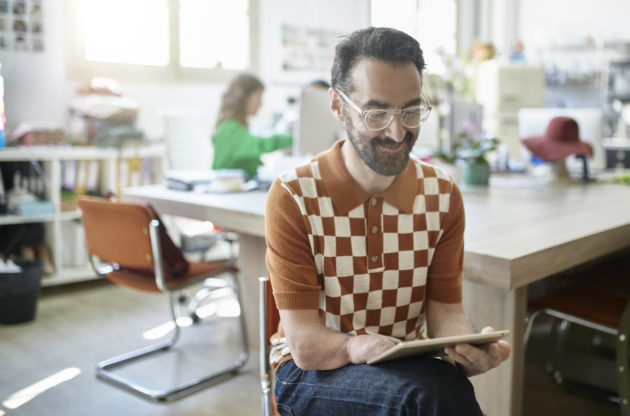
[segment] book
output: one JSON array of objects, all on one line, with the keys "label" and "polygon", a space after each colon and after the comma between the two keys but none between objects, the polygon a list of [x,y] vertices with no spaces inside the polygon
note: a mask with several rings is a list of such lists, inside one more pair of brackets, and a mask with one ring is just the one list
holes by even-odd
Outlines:
[{"label": "book", "polygon": [[54,215],[55,211],[54,204],[50,201],[26,201],[24,202],[16,202],[13,207],[13,210],[16,214],[26,218],[40,217],[43,216],[50,216]]},{"label": "book", "polygon": [[171,189],[186,191],[208,190],[212,188],[218,188],[222,184],[237,184],[239,188],[245,182],[246,176],[245,172],[239,169],[222,169],[218,170],[172,170],[165,173],[166,186]]}]

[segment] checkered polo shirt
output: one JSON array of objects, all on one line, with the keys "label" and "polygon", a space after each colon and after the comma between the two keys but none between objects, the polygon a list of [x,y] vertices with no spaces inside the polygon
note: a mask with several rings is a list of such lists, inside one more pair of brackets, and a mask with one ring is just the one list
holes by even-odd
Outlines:
[{"label": "checkered polo shirt", "polygon": [[[322,320],[328,328],[352,335],[365,334],[382,334],[406,340],[422,338],[425,331],[425,298],[447,303],[461,302],[461,277],[463,258],[464,211],[460,192],[449,176],[436,167],[413,159],[383,194],[368,194],[359,187],[346,169],[340,152],[344,141],[339,141],[329,150],[317,156],[309,163],[281,175],[274,183],[269,191],[266,214],[267,265],[278,309],[318,309]],[[280,327],[275,341],[285,336]]]}]

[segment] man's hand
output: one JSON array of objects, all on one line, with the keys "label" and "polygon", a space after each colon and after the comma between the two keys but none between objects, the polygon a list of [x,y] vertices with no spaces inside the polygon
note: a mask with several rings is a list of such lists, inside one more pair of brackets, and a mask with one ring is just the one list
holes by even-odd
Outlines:
[{"label": "man's hand", "polygon": [[359,335],[357,336],[352,336],[348,341],[346,345],[346,349],[349,361],[354,364],[366,363],[370,359],[393,347],[396,344],[392,338],[381,335]]},{"label": "man's hand", "polygon": [[381,335],[365,335],[351,336],[325,327],[321,322],[317,309],[295,310],[284,310],[279,310],[281,320],[293,359],[296,365],[304,370],[329,370],[338,368],[351,363],[357,364],[365,363],[371,358],[394,346],[396,339]]},{"label": "man's hand", "polygon": [[[498,366],[509,357],[511,351],[511,347],[509,343],[503,340],[499,340],[482,346],[476,346],[469,344],[459,344],[454,347],[445,348],[445,351],[449,358],[460,364],[464,372],[468,377],[487,372],[489,370]],[[495,331],[490,327],[486,327],[480,332],[485,333]]]}]

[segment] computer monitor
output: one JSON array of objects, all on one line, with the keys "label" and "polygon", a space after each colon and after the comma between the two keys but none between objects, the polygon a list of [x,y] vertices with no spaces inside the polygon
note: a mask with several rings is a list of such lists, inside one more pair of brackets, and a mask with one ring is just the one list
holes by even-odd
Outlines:
[{"label": "computer monitor", "polygon": [[315,155],[331,147],[334,142],[341,137],[345,137],[344,126],[333,114],[330,108],[330,103],[329,92],[326,90],[314,90],[306,89],[301,92],[299,104],[299,118],[296,124],[296,130],[294,136],[294,154],[300,156]]},{"label": "computer monitor", "polygon": [[212,169],[213,150],[211,142],[211,133],[210,116],[200,111],[184,109],[163,109],[162,113],[164,121],[164,135],[167,160],[169,169],[206,170]]}]

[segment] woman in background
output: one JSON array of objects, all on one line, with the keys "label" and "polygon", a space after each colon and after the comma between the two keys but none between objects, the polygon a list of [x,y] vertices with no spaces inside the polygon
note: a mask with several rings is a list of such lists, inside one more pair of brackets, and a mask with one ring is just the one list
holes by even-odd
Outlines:
[{"label": "woman in background", "polygon": [[242,169],[250,176],[256,176],[258,166],[262,164],[260,158],[261,154],[292,146],[292,135],[279,134],[268,137],[260,137],[249,134],[247,118],[257,113],[261,105],[261,99],[264,87],[259,79],[249,74],[238,74],[230,83],[222,98],[221,105],[217,119],[215,132],[213,138],[214,152],[213,169]]}]

